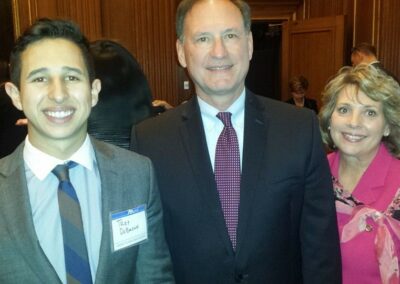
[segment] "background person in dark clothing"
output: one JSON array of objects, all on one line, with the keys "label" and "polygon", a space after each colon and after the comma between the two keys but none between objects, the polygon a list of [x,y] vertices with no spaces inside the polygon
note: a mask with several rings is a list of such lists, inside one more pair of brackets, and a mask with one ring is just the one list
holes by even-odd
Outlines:
[{"label": "background person in dark clothing", "polygon": [[318,112],[317,102],[313,99],[311,99],[306,97],[306,93],[309,85],[308,81],[304,76],[300,75],[292,78],[289,83],[289,88],[292,96],[293,97],[286,102],[297,106],[302,108],[303,107],[311,109],[315,111],[315,113],[319,113]]},{"label": "background person in dark clothing", "polygon": [[114,41],[108,40],[99,40],[91,43],[90,50],[93,57],[96,75],[102,81],[102,89],[99,98],[98,104],[93,108],[88,121],[88,132],[93,136],[100,140],[128,149],[129,148],[131,127],[141,121],[153,115],[152,100],[151,91],[146,78],[138,62],[128,50],[120,44]]},{"label": "background person in dark clothing", "polygon": [[11,100],[6,93],[4,87],[4,82],[9,79],[8,68],[8,63],[2,60],[0,63],[0,158],[12,153],[14,150],[26,136],[27,130],[25,125],[16,125],[17,121],[24,118],[24,114],[13,106]]}]

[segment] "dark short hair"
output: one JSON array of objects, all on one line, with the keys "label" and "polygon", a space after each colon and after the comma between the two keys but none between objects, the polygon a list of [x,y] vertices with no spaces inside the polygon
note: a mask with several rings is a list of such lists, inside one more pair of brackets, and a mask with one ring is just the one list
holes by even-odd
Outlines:
[{"label": "dark short hair", "polygon": [[305,91],[308,89],[309,83],[307,79],[302,75],[298,75],[298,76],[291,77],[293,78],[289,81],[289,88],[291,92],[295,92],[299,90],[300,88],[304,90]]},{"label": "dark short hair", "polygon": [[323,105],[319,114],[320,127],[323,141],[329,149],[334,150],[335,146],[330,133],[330,123],[332,114],[335,110],[338,98],[343,89],[349,86],[354,86],[357,91],[361,91],[372,100],[377,102],[381,102],[385,120],[389,127],[390,133],[388,136],[381,139],[393,156],[400,157],[400,86],[394,79],[382,71],[372,66],[364,64],[360,64],[355,67],[342,67],[334,78],[332,78],[326,86],[322,94],[322,101]]},{"label": "dark short hair", "polygon": [[377,56],[376,47],[368,43],[364,42],[363,42],[354,46],[351,51],[352,54],[356,52],[360,52],[364,54],[369,55]]},{"label": "dark short hair", "polygon": [[[184,38],[184,23],[187,13],[192,9],[195,4],[205,0],[182,0],[179,5],[177,9],[176,18],[176,30],[177,38],[182,42]],[[239,9],[242,15],[244,26],[246,32],[250,32],[251,28],[251,10],[249,6],[245,1],[239,0],[228,0],[232,3]]]},{"label": "dark short hair", "polygon": [[17,40],[11,52],[10,59],[10,80],[18,87],[20,86],[21,66],[22,65],[21,58],[22,53],[26,50],[28,46],[36,42],[46,39],[66,39],[77,45],[81,51],[87,70],[90,82],[94,81],[94,69],[91,57],[89,51],[89,44],[87,39],[82,33],[77,25],[71,21],[58,19],[54,20],[46,18],[42,18],[35,21]]}]

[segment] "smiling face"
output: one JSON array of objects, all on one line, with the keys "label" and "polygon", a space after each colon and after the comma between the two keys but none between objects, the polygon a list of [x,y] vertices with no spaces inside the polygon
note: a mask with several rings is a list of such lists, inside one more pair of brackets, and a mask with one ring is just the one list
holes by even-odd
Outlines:
[{"label": "smiling face", "polygon": [[377,152],[383,135],[389,135],[389,129],[384,116],[381,102],[374,101],[367,96],[362,92],[357,90],[355,86],[347,86],[339,93],[335,108],[332,114],[330,124],[330,134],[334,143],[341,153],[344,158],[355,158],[361,161],[371,161]]},{"label": "smiling face", "polygon": [[210,101],[211,97],[226,96],[230,97],[234,100],[240,95],[244,88],[245,79],[249,66],[249,62],[252,56],[253,46],[251,33],[247,33],[244,27],[243,18],[239,9],[229,1],[224,0],[212,1],[207,0],[196,3],[186,16],[184,23],[183,42],[177,40],[177,49],[179,62],[183,67],[187,67],[189,73],[195,85],[197,95],[206,101]]},{"label": "smiling face", "polygon": [[6,89],[16,107],[24,112],[28,120],[28,129],[29,141],[36,147],[44,152],[60,158],[67,156],[77,150],[83,142],[86,136],[87,126],[87,120],[92,106],[96,104],[101,86],[99,80],[95,80],[90,85],[87,69],[81,51],[73,42],[63,39],[44,39],[30,45],[22,54],[21,61],[22,62],[20,87],[19,89],[11,83],[7,83]]}]

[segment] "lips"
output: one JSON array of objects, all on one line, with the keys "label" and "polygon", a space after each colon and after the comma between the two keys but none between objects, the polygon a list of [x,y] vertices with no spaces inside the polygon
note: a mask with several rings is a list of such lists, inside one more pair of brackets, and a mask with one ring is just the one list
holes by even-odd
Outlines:
[{"label": "lips", "polygon": [[227,65],[223,65],[213,66],[208,66],[207,69],[211,71],[222,71],[227,70],[231,68],[232,68],[233,65],[231,64]]},{"label": "lips", "polygon": [[358,142],[362,140],[367,136],[363,135],[347,133],[342,133],[343,136],[345,140],[349,141],[350,142]]}]

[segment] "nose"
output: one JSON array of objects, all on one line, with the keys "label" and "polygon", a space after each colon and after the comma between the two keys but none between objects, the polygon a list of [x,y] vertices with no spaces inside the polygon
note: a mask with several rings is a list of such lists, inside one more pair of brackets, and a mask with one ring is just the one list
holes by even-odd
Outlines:
[{"label": "nose", "polygon": [[67,88],[66,88],[64,80],[60,79],[55,79],[51,81],[48,94],[49,98],[53,100],[58,103],[62,103],[68,96]]},{"label": "nose", "polygon": [[353,111],[349,117],[349,122],[348,122],[350,127],[355,128],[359,126],[360,126],[361,121],[362,117],[361,119],[361,114],[359,112],[355,111]]},{"label": "nose", "polygon": [[216,38],[213,44],[211,52],[212,56],[218,58],[223,58],[226,54],[227,52],[225,44],[221,38]]}]

